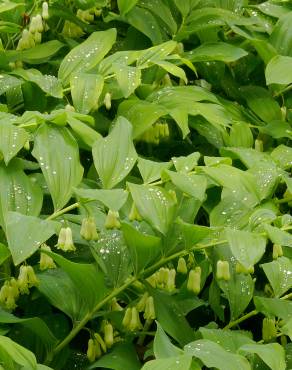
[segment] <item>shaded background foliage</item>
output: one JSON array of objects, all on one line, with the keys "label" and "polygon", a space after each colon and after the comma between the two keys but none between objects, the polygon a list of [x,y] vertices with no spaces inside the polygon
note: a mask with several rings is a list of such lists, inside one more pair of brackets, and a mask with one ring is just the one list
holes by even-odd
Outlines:
[{"label": "shaded background foliage", "polygon": [[[0,182],[1,267],[0,364],[6,369],[67,369],[71,368],[152,369],[292,369],[291,245],[292,163],[291,135],[292,37],[292,1],[201,0],[97,0],[49,1],[48,8],[39,1],[5,1],[0,2]],[[27,294],[17,295],[11,284],[20,284],[21,272],[33,265],[38,282],[28,281]],[[115,328],[114,346],[106,340],[105,324]],[[87,357],[90,338],[103,353]],[[13,290],[16,305],[10,305],[4,296],[5,286]],[[40,258],[46,258],[52,268],[43,270]],[[67,228],[66,238],[61,243],[60,230]],[[94,232],[87,226],[85,235],[84,220],[93,224]],[[129,314],[136,317],[130,323],[124,318]],[[41,249],[45,243],[52,249]]]}]

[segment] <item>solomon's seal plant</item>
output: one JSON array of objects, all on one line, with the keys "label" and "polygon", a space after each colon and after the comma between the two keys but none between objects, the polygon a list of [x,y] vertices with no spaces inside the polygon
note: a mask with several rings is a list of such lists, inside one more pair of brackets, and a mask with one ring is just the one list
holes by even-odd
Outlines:
[{"label": "solomon's seal plant", "polygon": [[292,368],[292,218],[291,214],[292,196],[292,89],[292,1],[220,0],[64,0],[34,1],[2,0],[0,6],[0,367],[6,370],[84,369],[142,370],[195,370],[213,368],[221,370],[283,370]]}]

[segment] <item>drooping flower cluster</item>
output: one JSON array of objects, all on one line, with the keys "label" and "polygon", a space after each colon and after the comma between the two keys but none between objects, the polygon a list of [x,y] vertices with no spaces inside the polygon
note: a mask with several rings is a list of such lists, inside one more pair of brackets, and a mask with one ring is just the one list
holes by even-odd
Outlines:
[{"label": "drooping flower cluster", "polygon": [[19,270],[19,274],[18,279],[12,278],[6,281],[1,288],[0,293],[0,302],[6,309],[11,310],[15,309],[17,307],[16,302],[20,294],[29,294],[29,289],[33,287],[38,285],[38,280],[36,276],[32,266],[26,265],[21,265]]}]

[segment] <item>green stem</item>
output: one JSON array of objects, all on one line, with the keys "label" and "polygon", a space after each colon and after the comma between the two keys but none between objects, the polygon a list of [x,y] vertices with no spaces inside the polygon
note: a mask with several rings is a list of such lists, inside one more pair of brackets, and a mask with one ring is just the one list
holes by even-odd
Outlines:
[{"label": "green stem", "polygon": [[60,210],[55,212],[51,215],[46,218],[47,222],[49,220],[55,219],[64,214],[74,209],[79,207],[81,203],[77,202],[73,204]]},{"label": "green stem", "polygon": [[288,198],[284,198],[279,200],[275,200],[275,203],[279,204],[288,203],[292,201],[292,197],[286,197]]},{"label": "green stem", "polygon": [[280,299],[284,300],[288,300],[292,298],[292,292],[286,295],[281,297]]},{"label": "green stem", "polygon": [[94,307],[92,311],[87,314],[76,326],[74,326],[70,333],[55,347],[50,357],[54,356],[62,350],[79,332],[87,323],[87,322],[91,320],[97,311],[98,311],[106,304],[122,292],[128,287],[135,281],[138,279],[134,277],[133,277],[126,282],[118,288],[112,291],[112,293],[107,296]]},{"label": "green stem", "polygon": [[241,317],[236,320],[232,321],[227,325],[223,328],[225,329],[229,329],[248,319],[258,314],[259,312],[256,310],[254,310],[250,312]]}]

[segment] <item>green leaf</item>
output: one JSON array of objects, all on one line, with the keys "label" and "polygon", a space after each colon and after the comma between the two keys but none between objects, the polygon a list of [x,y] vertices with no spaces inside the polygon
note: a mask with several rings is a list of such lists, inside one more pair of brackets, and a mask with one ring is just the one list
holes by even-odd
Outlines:
[{"label": "green leaf", "polygon": [[132,169],[138,157],[132,140],[132,128],[130,123],[123,117],[119,117],[117,120],[113,129],[107,137],[96,141],[92,149],[95,167],[102,182],[104,188],[111,189],[125,178]]},{"label": "green leaf", "polygon": [[242,49],[227,43],[221,42],[214,42],[212,43],[205,43],[193,50],[184,54],[184,57],[188,59],[192,62],[200,62],[215,61],[213,60],[229,63],[233,62],[249,54],[246,51]]},{"label": "green leaf", "polygon": [[290,289],[292,288],[292,263],[290,259],[285,257],[281,257],[272,262],[263,264],[261,265],[272,287],[276,297],[280,297],[281,296]]},{"label": "green leaf", "polygon": [[125,244],[122,232],[118,230],[106,230],[101,232],[99,240],[94,244],[92,249],[94,257],[104,272],[110,285],[115,288],[123,284],[129,276],[131,272],[131,262],[129,256],[129,251]]},{"label": "green leaf", "polygon": [[0,3],[0,13],[6,12],[14,9],[20,6],[24,5],[24,3],[18,3],[6,0],[7,1],[3,1],[1,5]]},{"label": "green leaf", "polygon": [[149,361],[143,366],[141,370],[188,370],[193,369],[192,364],[192,360],[191,356],[185,355],[181,355],[176,357],[166,358],[154,360]]},{"label": "green leaf", "polygon": [[253,146],[254,141],[253,139],[253,135],[251,129],[250,130],[249,125],[244,122],[239,122],[234,124],[233,124],[230,130],[230,136],[228,140],[228,145],[232,147],[245,147],[249,148]]},{"label": "green leaf", "polygon": [[123,96],[123,97],[128,98],[135,90],[141,83],[141,70],[135,67],[127,66],[122,64],[114,63],[112,66],[113,71],[117,80],[119,86],[122,92]]},{"label": "green leaf", "polygon": [[33,156],[36,158],[40,165],[53,200],[55,210],[60,209],[67,203],[71,196],[73,191],[73,187],[77,186],[81,181],[83,173],[83,169],[79,160],[79,151],[77,143],[74,138],[70,133],[66,127],[57,127],[48,124],[44,124],[39,127],[36,133],[34,148],[32,152]]},{"label": "green leaf", "polygon": [[157,316],[157,320],[165,332],[177,341],[180,345],[184,345],[195,339],[195,335],[194,332],[186,319],[183,310],[175,296],[171,296],[164,292],[157,289],[152,289],[148,289],[154,300],[155,311]]},{"label": "green leaf", "polygon": [[126,118],[130,121],[133,127],[133,139],[137,138],[141,135],[149,128],[162,116],[167,115],[167,110],[154,103],[152,103],[142,100],[133,99],[123,101],[119,106],[118,111],[118,115],[124,116]]},{"label": "green leaf", "polygon": [[[277,163],[280,166],[284,169],[287,170],[292,167],[292,148],[289,147],[282,144],[278,146],[272,151],[271,156]],[[292,128],[291,130],[291,135],[292,133]]]},{"label": "green leaf", "polygon": [[133,7],[124,17],[125,21],[142,33],[146,35],[152,42],[152,43],[156,45],[162,43],[163,39],[160,29],[160,26],[157,19],[153,16],[151,12],[145,9],[138,7]]},{"label": "green leaf", "polygon": [[17,61],[19,60],[29,64],[40,64],[46,62],[62,48],[64,47],[64,44],[57,40],[50,40],[52,41],[45,42],[35,46],[35,47],[26,50],[18,51],[9,51],[6,53],[8,57],[11,62]]},{"label": "green leaf", "polygon": [[39,248],[41,244],[47,241],[51,236],[55,234],[55,223],[51,221],[42,220],[36,217],[23,215],[16,212],[8,212],[6,223],[6,232],[9,248],[15,265],[19,264],[31,256]]},{"label": "green leaf", "polygon": [[187,173],[193,170],[194,168],[197,164],[200,157],[200,153],[199,152],[195,152],[187,156],[173,157],[172,156],[172,161],[175,167],[177,172],[180,172]]},{"label": "green leaf", "polygon": [[207,186],[207,181],[206,177],[195,174],[191,174],[179,173],[172,171],[164,170],[164,177],[169,177],[173,184],[184,193],[189,196],[193,197],[201,202],[203,202],[205,198],[205,194]]},{"label": "green leaf", "polygon": [[259,344],[253,343],[255,344],[246,344],[242,346],[239,350],[239,354],[245,354],[252,353],[256,354],[268,365],[270,369],[275,370],[286,370],[285,356],[285,352],[283,348],[280,344],[276,343],[263,344]]},{"label": "green leaf", "polygon": [[292,57],[286,56],[282,56],[278,55],[271,59],[266,68],[265,74],[266,78],[267,85],[274,84],[288,85],[288,84],[292,83]]},{"label": "green leaf", "polygon": [[183,354],[183,351],[174,345],[172,343],[169,338],[164,331],[159,322],[156,322],[157,328],[156,333],[154,339],[153,348],[154,354],[156,359],[167,358],[172,357],[179,356]]},{"label": "green leaf", "polygon": [[84,189],[80,188],[75,190],[75,194],[79,197],[85,200],[96,200],[104,204],[109,209],[114,211],[118,211],[125,203],[128,197],[128,192],[122,189],[113,189],[109,190],[101,189]]},{"label": "green leaf", "polygon": [[144,185],[139,185],[128,183],[129,188],[135,204],[139,212],[144,219],[159,231],[163,234],[166,234],[170,227],[174,219],[175,213],[175,208],[176,202],[172,196],[169,192],[162,188],[157,186],[153,187]]},{"label": "green leaf", "polygon": [[[285,55],[292,56],[291,52],[292,38],[292,33],[290,27],[292,16],[290,6],[289,8],[289,12],[281,17],[276,24],[270,37],[270,41],[272,45],[273,45],[280,55]],[[281,11],[285,10],[285,7],[281,6]],[[273,5],[275,4],[271,4],[269,5]]]},{"label": "green leaf", "polygon": [[116,29],[109,29],[104,31],[93,32],[85,41],[71,50],[61,62],[58,74],[58,78],[62,80],[64,86],[68,85],[72,75],[75,75],[80,72],[85,72],[89,71],[95,67],[104,57],[110,50],[114,43],[116,38]]},{"label": "green leaf", "polygon": [[16,87],[17,87],[21,86],[22,82],[21,80],[13,76],[9,75],[1,74],[0,81],[1,81],[0,90],[0,95],[2,95],[6,93],[8,91]]},{"label": "green leaf", "polygon": [[0,192],[0,223],[3,228],[5,228],[5,219],[8,211],[15,211],[27,215],[38,216],[42,207],[43,197],[41,189],[34,181],[23,172],[22,164],[17,159],[13,159],[7,168],[4,164],[0,164],[0,179],[1,183]]},{"label": "green leaf", "polygon": [[236,230],[228,228],[226,231],[226,235],[231,251],[234,256],[242,265],[248,269],[256,264],[260,260],[264,253],[266,248],[266,239],[260,235],[246,231]]},{"label": "green leaf", "polygon": [[136,275],[140,272],[145,268],[154,263],[161,254],[162,250],[161,239],[157,237],[152,235],[148,235],[138,230],[130,224],[123,222],[122,225],[122,230],[126,244],[128,248],[134,272]]},{"label": "green leaf", "polygon": [[241,274],[233,273],[229,281],[225,281],[221,280],[217,282],[219,286],[222,290],[228,300],[230,308],[231,314],[231,320],[238,318],[244,311],[253,297],[254,289],[254,281],[250,275],[245,275]]},{"label": "green leaf", "polygon": [[39,70],[35,69],[19,69],[13,72],[13,73],[27,81],[32,82],[39,86],[45,93],[56,98],[60,98],[60,100],[63,96],[63,92],[61,83],[55,76],[51,75],[43,75]]},{"label": "green leaf", "polygon": [[104,282],[104,274],[97,268],[96,264],[74,263],[55,253],[49,252],[45,252],[60,266],[61,270],[47,271],[39,273],[38,277],[40,281],[39,289],[41,293],[45,295],[53,305],[57,307],[69,315],[74,320],[79,320],[83,319],[85,315],[92,311],[96,304],[103,299],[107,292]]},{"label": "green leaf", "polygon": [[81,73],[72,76],[70,82],[72,99],[76,111],[84,114],[88,114],[91,110],[98,107],[98,101],[103,89],[104,84],[104,80],[102,76],[97,74]]},{"label": "green leaf", "polygon": [[246,344],[250,344],[254,343],[250,336],[248,332],[239,331],[233,330],[215,329],[211,329],[203,327],[202,326],[199,330],[203,338],[203,339],[207,339],[218,344],[222,347],[229,352],[237,353],[240,347]]},{"label": "green leaf", "polygon": [[155,64],[162,68],[170,74],[179,78],[186,83],[187,83],[187,78],[184,70],[181,68],[167,61],[158,61],[160,62],[155,62]]},{"label": "green leaf", "polygon": [[265,231],[267,232],[269,239],[275,244],[279,244],[277,245],[292,247],[292,237],[289,233],[282,230],[278,228],[274,227],[270,225],[264,225]]},{"label": "green leaf", "polygon": [[5,262],[10,255],[10,252],[8,248],[4,244],[0,243],[0,266]]},{"label": "green leaf", "polygon": [[19,365],[28,369],[35,370],[37,369],[37,363],[34,354],[27,349],[21,346],[7,337],[1,336],[0,337],[0,349],[7,355],[11,358],[11,360]]},{"label": "green leaf", "polygon": [[148,184],[161,178],[161,175],[162,171],[171,167],[171,162],[157,162],[149,160],[139,157],[138,160],[138,168],[145,184]]},{"label": "green leaf", "polygon": [[0,150],[4,158],[5,164],[7,165],[13,157],[17,155],[28,139],[29,135],[25,130],[16,126],[9,124],[0,125]]},{"label": "green leaf", "polygon": [[91,149],[95,141],[101,138],[101,136],[97,131],[92,128],[86,123],[76,118],[73,114],[68,114],[67,112],[67,121],[69,125],[72,129],[74,133],[77,137],[78,138],[87,145],[89,149]]},{"label": "green leaf", "polygon": [[[245,86],[240,88],[241,93],[242,91],[242,96],[247,102],[248,106],[259,118],[268,123],[274,120],[282,120],[282,114],[280,106],[276,100],[272,96],[269,91],[261,87],[257,86]],[[237,145],[229,145],[234,147]]]},{"label": "green leaf", "polygon": [[138,0],[119,0],[117,1],[119,10],[121,14],[121,15],[125,15],[127,13],[137,4]]},{"label": "green leaf", "polygon": [[115,345],[111,352],[104,355],[98,360],[91,365],[90,365],[89,369],[102,368],[107,368],[117,370],[137,370],[141,369],[141,365],[136,353],[134,346],[128,343],[121,343],[116,345]]},{"label": "green leaf", "polygon": [[53,346],[56,345],[57,340],[56,338],[43,320],[38,317],[22,318],[17,317],[12,314],[0,309],[0,323],[5,324],[19,324],[25,327],[41,340],[44,345],[45,345],[47,350],[52,350]]},{"label": "green leaf", "polygon": [[185,353],[193,356],[200,359],[208,368],[215,368],[219,370],[234,370],[235,368],[239,370],[251,370],[251,367],[248,361],[242,356],[238,354],[234,354],[229,352],[222,347],[216,343],[206,339],[201,339],[203,340],[198,340],[187,345],[184,348]]},{"label": "green leaf", "polygon": [[292,302],[286,300],[282,300],[278,298],[266,298],[264,297],[256,296],[254,297],[254,301],[256,308],[256,310],[260,312],[269,317],[273,317],[277,316],[278,317],[285,320],[290,320],[292,317]]}]

